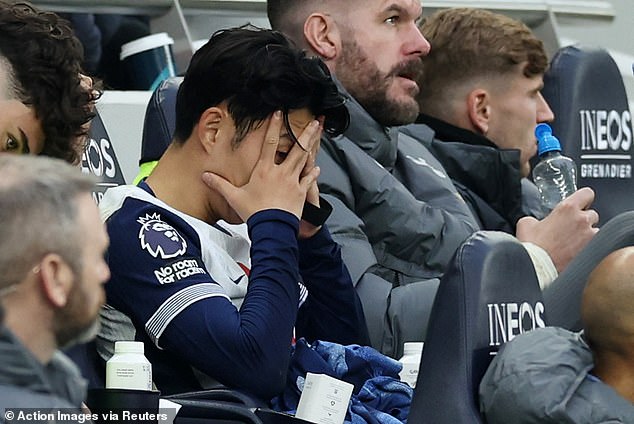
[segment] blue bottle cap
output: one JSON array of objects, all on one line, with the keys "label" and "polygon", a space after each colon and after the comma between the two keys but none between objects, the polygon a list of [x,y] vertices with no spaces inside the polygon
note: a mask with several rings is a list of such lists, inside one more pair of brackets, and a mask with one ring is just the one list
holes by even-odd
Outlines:
[{"label": "blue bottle cap", "polygon": [[552,129],[547,123],[541,123],[536,126],[535,131],[535,135],[537,139],[538,145],[538,155],[542,156],[541,155],[547,152],[552,151],[561,151],[561,147],[560,142],[552,133]]}]

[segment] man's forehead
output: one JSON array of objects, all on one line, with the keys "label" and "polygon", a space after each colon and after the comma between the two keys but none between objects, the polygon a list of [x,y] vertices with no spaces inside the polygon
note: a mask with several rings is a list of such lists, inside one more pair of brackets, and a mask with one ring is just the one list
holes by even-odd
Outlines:
[{"label": "man's forehead", "polygon": [[391,9],[398,10],[398,9],[419,14],[422,12],[421,2],[418,0],[376,0],[376,3],[381,10],[387,10]]}]

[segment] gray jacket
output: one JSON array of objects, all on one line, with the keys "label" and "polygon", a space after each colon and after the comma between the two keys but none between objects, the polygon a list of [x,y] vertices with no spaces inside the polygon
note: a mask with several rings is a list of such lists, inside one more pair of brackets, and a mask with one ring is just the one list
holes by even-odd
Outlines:
[{"label": "gray jacket", "polygon": [[480,406],[489,424],[568,423],[634,423],[634,406],[627,400],[619,396],[612,388],[590,375],[593,365],[592,353],[580,334],[553,327],[546,327],[519,336],[503,346],[487,371],[480,385]]},{"label": "gray jacket", "polygon": [[320,189],[334,205],[334,211],[327,223],[335,240],[342,246],[342,253],[363,304],[373,345],[384,353],[396,357],[401,355],[403,342],[424,340],[428,316],[438,282],[456,249],[478,226],[469,209],[438,162],[421,143],[393,128],[386,128],[377,123],[353,98],[343,92],[348,98],[348,108],[351,114],[351,125],[342,137],[323,140],[317,162],[321,168]]},{"label": "gray jacket", "polygon": [[79,371],[69,358],[58,351],[47,365],[42,365],[19,341],[6,327],[0,327],[0,423],[5,418],[4,409],[19,408],[36,408],[43,410],[49,408],[64,409],[64,412],[78,411],[85,398],[86,390],[86,384]]}]

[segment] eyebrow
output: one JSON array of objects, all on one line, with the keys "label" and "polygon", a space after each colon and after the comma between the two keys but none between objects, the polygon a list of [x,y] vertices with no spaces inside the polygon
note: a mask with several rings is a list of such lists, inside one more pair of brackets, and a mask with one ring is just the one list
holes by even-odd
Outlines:
[{"label": "eyebrow", "polygon": [[22,154],[26,154],[30,153],[30,149],[28,144],[29,140],[29,139],[25,133],[20,127],[19,130],[19,131],[21,135],[21,139],[23,147],[22,148]]},{"label": "eyebrow", "polygon": [[[384,9],[383,13],[396,12],[400,14],[406,15],[408,16],[413,15],[404,7],[396,3],[392,3]],[[420,19],[422,16],[422,8],[421,8],[416,19]]]},{"label": "eyebrow", "polygon": [[401,6],[397,4],[393,3],[392,3],[384,9],[384,13],[393,12],[406,13],[406,10]]}]

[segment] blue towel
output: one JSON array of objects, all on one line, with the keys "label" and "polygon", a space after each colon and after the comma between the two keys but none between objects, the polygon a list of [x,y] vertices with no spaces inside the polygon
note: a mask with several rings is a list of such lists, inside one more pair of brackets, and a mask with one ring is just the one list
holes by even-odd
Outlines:
[{"label": "blue towel", "polygon": [[271,407],[278,411],[294,413],[297,407],[307,372],[328,375],[355,385],[345,421],[352,424],[395,424],[406,423],[413,394],[412,390],[407,384],[400,381],[398,374],[402,368],[399,362],[382,354],[370,347],[355,345],[344,346],[334,343],[317,341],[310,345],[303,339],[299,339],[294,348],[287,378],[287,384],[283,393],[271,401]]}]

